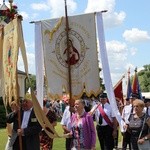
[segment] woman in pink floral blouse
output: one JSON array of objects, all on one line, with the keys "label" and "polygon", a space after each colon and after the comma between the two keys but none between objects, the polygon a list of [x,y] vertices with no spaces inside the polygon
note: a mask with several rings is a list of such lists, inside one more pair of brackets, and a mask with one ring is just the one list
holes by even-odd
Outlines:
[{"label": "woman in pink floral blouse", "polygon": [[79,99],[75,101],[75,107],[74,105],[75,111],[76,113],[72,115],[71,120],[72,131],[68,134],[68,136],[73,137],[73,141],[72,150],[95,150],[96,139],[96,135],[95,128],[92,116],[84,110],[85,102],[83,100]]}]

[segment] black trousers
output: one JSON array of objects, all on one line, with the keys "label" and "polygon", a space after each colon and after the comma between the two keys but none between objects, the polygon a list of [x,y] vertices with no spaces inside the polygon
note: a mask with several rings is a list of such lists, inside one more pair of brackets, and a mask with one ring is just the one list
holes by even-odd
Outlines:
[{"label": "black trousers", "polygon": [[122,150],[126,150],[127,149],[127,145],[129,145],[129,150],[131,150],[131,145],[130,138],[131,140],[131,135],[127,130],[124,134],[123,132],[123,139],[122,146]]},{"label": "black trousers", "polygon": [[[13,150],[20,150],[19,142],[19,138],[18,136],[14,144],[13,145]],[[26,140],[24,136],[20,137],[22,138],[22,150],[26,150],[27,149],[26,146]]]},{"label": "black trousers", "polygon": [[139,150],[137,142],[138,140],[138,136],[131,135],[130,142],[131,140],[131,149],[134,150]]},{"label": "black trousers", "polygon": [[118,148],[118,144],[119,132],[117,128],[117,137],[114,138],[114,148],[118,149],[116,148]]},{"label": "black trousers", "polygon": [[114,140],[112,135],[113,131],[112,127],[108,126],[110,125],[102,126],[97,125],[96,128],[98,137],[100,144],[101,150],[113,150],[114,146]]},{"label": "black trousers", "polygon": [[73,139],[71,138],[66,138],[66,150],[71,150],[73,142]]}]

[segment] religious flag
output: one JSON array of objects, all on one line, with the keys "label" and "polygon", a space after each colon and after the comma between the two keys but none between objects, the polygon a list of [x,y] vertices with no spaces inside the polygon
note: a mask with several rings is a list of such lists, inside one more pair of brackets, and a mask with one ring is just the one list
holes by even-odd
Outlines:
[{"label": "religious flag", "polygon": [[127,88],[127,92],[126,99],[130,99],[130,98],[132,91],[130,77],[130,70],[129,68],[128,75]]},{"label": "religious flag", "polygon": [[141,91],[138,78],[137,72],[137,68],[135,68],[135,73],[133,78],[132,87],[132,93],[137,94],[139,97],[139,99],[143,99],[141,92]]},{"label": "religious flag", "polygon": [[123,76],[114,87],[114,93],[117,101],[119,102],[119,101],[123,104],[124,103],[123,98],[123,92],[122,83],[122,79],[125,77]]},{"label": "religious flag", "polygon": [[[70,58],[67,57],[67,49],[66,26],[66,22],[65,18],[46,20],[35,23],[38,30],[41,25],[41,35],[36,35],[35,39],[42,39],[42,44],[36,43],[34,44],[43,45],[39,48],[41,52],[43,48],[44,64],[43,66],[40,61],[40,63],[36,62],[36,66],[40,67],[40,64],[42,69],[37,69],[42,71],[45,64],[45,71],[48,82],[49,96],[53,98],[62,98],[62,89],[65,89],[66,93],[69,93],[68,72],[68,63],[71,67],[71,76],[72,98],[75,99],[81,97],[84,90],[88,96],[93,95],[97,96],[100,92],[101,88],[100,87],[98,60],[96,40],[95,13],[90,13],[92,14],[87,14],[75,16],[68,17],[70,31],[69,29],[69,40]],[[37,48],[35,52],[40,54]],[[36,74],[41,73],[37,71]]]},{"label": "religious flag", "polygon": [[21,50],[23,60],[25,67],[25,72],[28,73],[27,60],[25,49],[25,45],[23,39],[23,35],[21,23],[21,18],[18,16],[6,25],[4,27],[4,33],[3,52],[3,63],[4,81],[4,86],[6,99],[7,103],[11,104],[12,99],[16,100],[14,101],[20,100],[18,99],[19,95],[19,91],[17,73],[17,66],[19,47]]}]

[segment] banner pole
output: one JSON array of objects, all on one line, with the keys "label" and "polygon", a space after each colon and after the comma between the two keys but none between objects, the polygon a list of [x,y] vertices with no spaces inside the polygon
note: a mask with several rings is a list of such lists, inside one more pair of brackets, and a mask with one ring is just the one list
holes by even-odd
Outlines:
[{"label": "banner pole", "polygon": [[[18,75],[17,70],[19,69],[16,69],[16,77],[17,91],[17,101],[16,99],[18,106],[22,107],[20,105],[19,93],[20,93],[18,79]],[[18,126],[20,130],[21,128],[21,116],[20,112],[21,114],[20,110],[20,108],[17,114],[18,120]],[[22,150],[23,146],[22,148],[22,135],[19,135],[19,146],[20,150]]]},{"label": "banner pole", "polygon": [[71,79],[72,81],[71,76],[71,66],[69,61],[70,55],[69,40],[69,29],[70,31],[68,18],[67,11],[67,7],[66,0],[64,0],[65,4],[65,11],[66,25],[66,33],[67,47],[67,58],[68,62],[67,60],[68,66],[68,77],[69,91],[69,105],[72,107],[74,104],[74,100],[72,98],[72,88]]}]

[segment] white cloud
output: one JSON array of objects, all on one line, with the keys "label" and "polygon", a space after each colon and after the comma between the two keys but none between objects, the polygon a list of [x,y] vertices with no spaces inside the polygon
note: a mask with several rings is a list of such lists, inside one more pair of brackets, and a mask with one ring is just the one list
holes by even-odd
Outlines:
[{"label": "white cloud", "polygon": [[125,12],[122,11],[118,13],[119,12],[114,12],[115,6],[115,0],[88,0],[87,8],[85,9],[85,13],[94,12],[98,12],[103,10],[107,10],[109,11],[103,14],[104,22],[105,27],[109,27],[108,28],[120,25],[121,24],[122,24],[126,16]]},{"label": "white cloud", "polygon": [[28,65],[29,67],[30,65],[29,69],[29,73],[35,74],[35,54],[33,53],[27,53]]},{"label": "white cloud", "polygon": [[[121,66],[126,63],[127,57],[129,51],[127,45],[124,43],[122,43],[118,41],[113,40],[113,41],[106,42],[106,47],[108,58],[109,63],[110,63],[112,73],[113,72],[118,72],[119,68],[121,70],[125,69],[125,68]],[[101,61],[99,58],[99,63],[100,61],[99,65],[101,68]]]},{"label": "white cloud", "polygon": [[127,30],[123,33],[123,37],[124,37],[126,41],[133,43],[134,42],[140,42],[149,41],[150,40],[150,36],[147,31],[143,31],[138,29],[139,28],[132,28],[131,30]]},{"label": "white cloud", "polygon": [[48,5],[44,2],[40,2],[42,3],[33,3],[31,4],[31,8],[35,10],[39,10],[46,11],[50,9]]},{"label": "white cloud", "polygon": [[133,47],[131,48],[130,49],[130,53],[132,56],[136,54],[137,50],[137,49]]},{"label": "white cloud", "polygon": [[[29,52],[26,53],[27,57],[28,65],[29,73],[31,74],[35,74],[35,57],[34,53],[27,53]],[[18,69],[22,71],[24,71],[24,65],[21,53],[19,51],[18,62]]]},{"label": "white cloud", "polygon": [[25,42],[25,45],[27,49],[34,49],[34,43],[31,43]]},{"label": "white cloud", "polygon": [[97,11],[108,10],[112,12],[114,8],[115,4],[115,0],[88,0],[87,9],[86,7],[85,13]]},{"label": "white cloud", "polygon": [[[60,17],[65,15],[65,5],[64,0],[47,0],[47,2],[33,3],[31,4],[31,8],[35,10],[42,11],[40,10],[45,11],[49,11],[50,16],[51,14],[51,18],[53,18]],[[74,12],[77,8],[77,2],[76,4],[75,0],[68,0],[67,2],[68,14],[73,14]]]},{"label": "white cloud", "polygon": [[[48,5],[52,8],[50,10],[51,12],[50,13],[53,18],[55,17],[59,17],[65,14],[64,11],[65,13],[64,9],[65,3],[64,5],[64,0],[54,0],[56,1],[52,0],[48,0]],[[72,13],[76,10],[77,6],[77,2],[76,4],[75,0],[68,0],[67,2],[67,6],[68,14],[74,14]]]},{"label": "white cloud", "polygon": [[32,19],[34,19],[38,17],[40,15],[37,13],[32,13]]},{"label": "white cloud", "polygon": [[113,80],[112,79],[113,83],[113,86],[115,86],[122,77],[123,75],[123,74],[119,72],[117,73],[111,73],[111,77]]},{"label": "white cloud", "polygon": [[[127,45],[124,43],[122,43],[118,41],[113,40],[113,41],[106,42],[107,57],[108,57],[109,66],[111,74],[112,82],[114,86],[122,76],[124,72],[125,69],[126,71],[125,65],[126,67],[127,60],[127,56],[129,51]],[[101,60],[100,58],[99,61],[99,66],[102,67]],[[103,78],[103,74],[101,74],[102,79]]]},{"label": "white cloud", "polygon": [[118,13],[116,12],[109,12],[105,14],[104,15],[104,24],[106,28],[110,28],[118,26],[122,24],[126,16],[125,12],[122,11]]},{"label": "white cloud", "polygon": [[128,62],[125,66],[125,67],[127,71],[130,67],[130,71],[131,73],[133,69],[134,71],[135,67],[133,64],[129,63]]},{"label": "white cloud", "polygon": [[22,16],[24,20],[29,19],[29,16],[26,12],[22,11],[18,13]]},{"label": "white cloud", "polygon": [[117,63],[118,62],[120,62],[125,61],[127,58],[127,51],[128,53],[127,45],[124,43],[122,43],[118,41],[113,40],[113,41],[106,42],[106,45],[109,57],[114,60],[112,61]]},{"label": "white cloud", "polygon": [[139,71],[144,70],[144,67],[139,67],[141,68],[137,68],[137,72],[141,72]]},{"label": "white cloud", "polygon": [[[135,68],[138,66],[135,66],[135,65],[131,63],[127,63],[125,66],[126,70],[127,70],[129,70],[130,67],[130,77],[131,75],[132,77],[135,73]],[[137,67],[137,72],[138,72],[144,69],[143,67],[139,67],[138,69]],[[127,76],[128,72],[128,71],[126,73]]]}]

